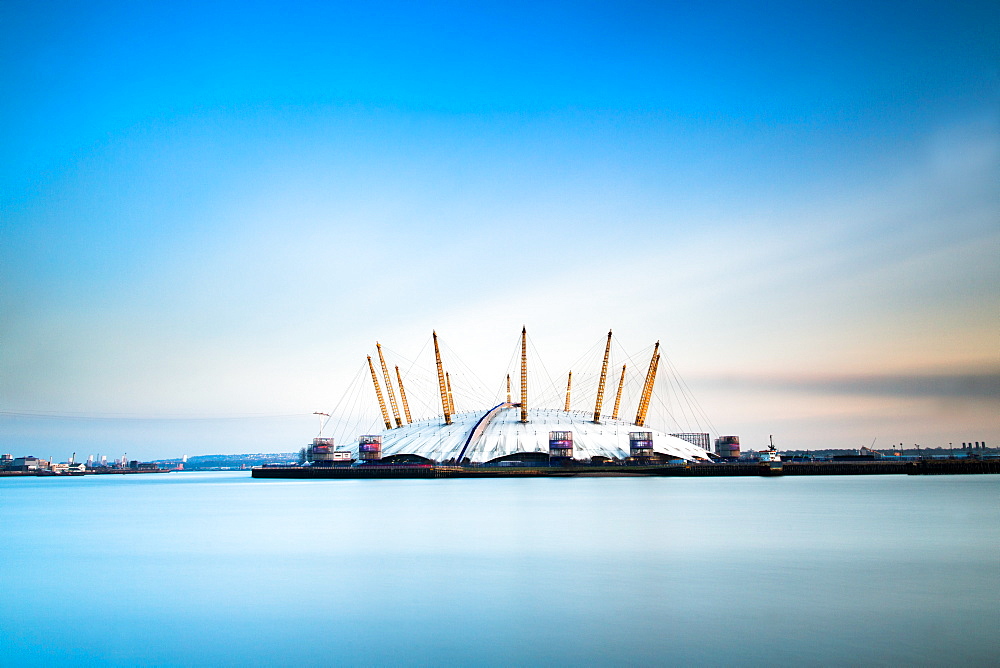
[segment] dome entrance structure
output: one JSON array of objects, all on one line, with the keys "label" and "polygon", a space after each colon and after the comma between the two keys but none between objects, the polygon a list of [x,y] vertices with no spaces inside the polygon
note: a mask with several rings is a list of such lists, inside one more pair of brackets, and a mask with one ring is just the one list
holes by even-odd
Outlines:
[{"label": "dome entrance structure", "polygon": [[[520,406],[505,403],[502,408],[478,412],[466,412],[453,414],[451,425],[444,425],[440,418],[421,421],[382,432],[382,457],[407,454],[416,455],[438,462],[482,464],[520,453],[550,454],[550,432],[571,432],[573,441],[573,459],[588,461],[595,457],[603,457],[613,460],[624,460],[630,457],[630,433],[647,433],[651,441],[653,454],[669,459],[681,459],[689,461],[707,461],[707,451],[677,437],[621,420],[604,420],[599,424],[594,423],[590,412],[537,408],[528,408],[528,422],[521,422]],[[493,417],[482,430],[476,431],[477,423],[492,412]]]}]

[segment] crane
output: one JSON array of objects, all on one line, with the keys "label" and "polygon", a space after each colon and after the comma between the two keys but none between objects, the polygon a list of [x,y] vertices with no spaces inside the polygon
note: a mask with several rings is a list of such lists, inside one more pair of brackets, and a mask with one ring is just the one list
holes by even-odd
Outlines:
[{"label": "crane", "polygon": [[322,437],[323,428],[325,423],[323,419],[324,417],[329,418],[331,415],[323,412],[314,411],[313,414],[319,416],[319,421],[320,427],[318,437]]}]

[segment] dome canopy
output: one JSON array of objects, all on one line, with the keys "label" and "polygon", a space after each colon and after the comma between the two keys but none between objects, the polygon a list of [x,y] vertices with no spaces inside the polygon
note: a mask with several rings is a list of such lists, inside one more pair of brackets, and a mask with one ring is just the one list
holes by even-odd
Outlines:
[{"label": "dome canopy", "polygon": [[[595,456],[623,459],[630,455],[630,432],[645,432],[651,434],[653,452],[661,455],[692,461],[706,461],[710,456],[705,450],[677,437],[646,427],[641,427],[623,420],[604,420],[599,424],[592,422],[593,413],[550,409],[528,409],[528,423],[520,423],[520,408],[513,404],[505,403],[488,410],[452,414],[452,424],[447,425],[439,418],[416,422],[382,432],[382,457],[394,455],[416,455],[440,462],[451,460],[481,463],[517,453],[549,453],[549,433],[553,431],[572,432],[574,459],[588,459]],[[359,452],[356,441],[351,447],[355,455]]]}]

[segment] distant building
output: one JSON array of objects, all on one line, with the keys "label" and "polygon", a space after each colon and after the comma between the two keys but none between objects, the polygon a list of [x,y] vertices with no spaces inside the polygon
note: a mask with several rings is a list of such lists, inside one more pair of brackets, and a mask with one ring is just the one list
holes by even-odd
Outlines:
[{"label": "distant building", "polygon": [[34,471],[45,470],[49,469],[51,465],[49,461],[32,456],[27,456],[13,459],[8,469],[27,472]]},{"label": "distant building", "polygon": [[55,473],[84,473],[86,470],[86,465],[83,463],[67,462],[65,463],[55,463],[51,465],[51,470]]}]

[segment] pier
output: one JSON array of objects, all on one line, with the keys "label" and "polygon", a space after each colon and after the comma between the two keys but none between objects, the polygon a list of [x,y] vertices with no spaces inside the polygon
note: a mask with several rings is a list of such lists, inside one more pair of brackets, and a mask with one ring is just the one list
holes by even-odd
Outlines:
[{"label": "pier", "polygon": [[544,466],[455,466],[430,464],[396,465],[258,467],[251,470],[253,478],[312,479],[462,478],[580,477],[622,477],[645,476],[673,477],[759,476],[860,475],[912,475],[993,474],[1000,473],[1000,460],[955,460],[830,462],[785,462],[778,468],[755,462],[695,464],[643,465],[613,464],[608,465],[568,464]]}]

